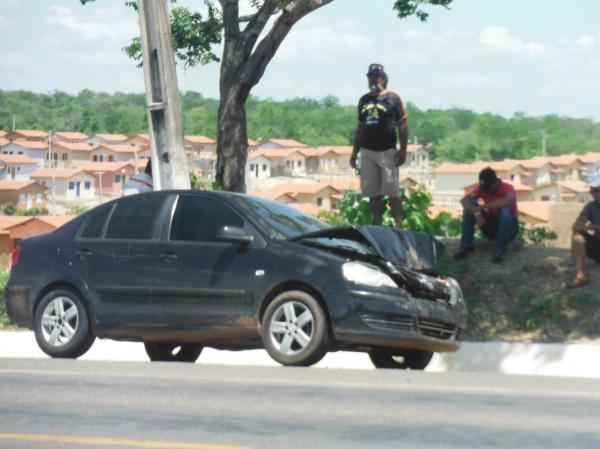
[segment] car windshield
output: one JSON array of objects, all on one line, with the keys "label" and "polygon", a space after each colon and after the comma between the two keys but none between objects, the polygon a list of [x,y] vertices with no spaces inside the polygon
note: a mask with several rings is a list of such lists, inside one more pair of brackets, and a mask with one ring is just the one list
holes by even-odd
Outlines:
[{"label": "car windshield", "polygon": [[321,221],[298,210],[281,203],[248,196],[237,195],[232,197],[233,201],[246,212],[246,213],[263,231],[268,233],[273,238],[283,240],[292,238],[300,235],[325,229],[331,227],[326,223]]}]

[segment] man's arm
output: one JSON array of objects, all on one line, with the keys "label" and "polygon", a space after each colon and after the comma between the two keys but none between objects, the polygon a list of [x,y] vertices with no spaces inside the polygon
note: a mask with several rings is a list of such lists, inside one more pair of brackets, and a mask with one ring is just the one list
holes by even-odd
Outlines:
[{"label": "man's arm", "polygon": [[510,194],[502,198],[489,203],[487,203],[481,206],[482,211],[483,210],[488,210],[498,208],[502,208],[508,206],[512,204],[514,200],[514,195]]},{"label": "man's arm", "polygon": [[406,159],[406,155],[408,142],[409,132],[406,117],[403,117],[399,122],[398,130],[400,143],[400,148],[397,153],[396,158],[396,162],[399,167],[404,164]]},{"label": "man's arm", "polygon": [[350,166],[354,169],[358,168],[356,164],[358,153],[360,150],[362,139],[363,127],[363,123],[359,121],[356,130],[355,134],[353,150],[350,159]]},{"label": "man's arm", "polygon": [[476,215],[481,211],[481,207],[478,203],[478,199],[473,193],[469,193],[462,198],[460,202],[464,210],[471,213]]}]

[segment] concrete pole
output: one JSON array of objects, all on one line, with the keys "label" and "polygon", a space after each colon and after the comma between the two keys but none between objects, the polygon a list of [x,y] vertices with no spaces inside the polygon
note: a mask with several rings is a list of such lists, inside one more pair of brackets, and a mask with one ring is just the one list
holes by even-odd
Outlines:
[{"label": "concrete pole", "polygon": [[189,172],[185,150],[181,118],[181,106],[177,80],[167,4],[167,0],[138,0],[138,7],[142,46],[143,64],[146,93],[152,163],[154,190],[173,189],[190,189]]}]

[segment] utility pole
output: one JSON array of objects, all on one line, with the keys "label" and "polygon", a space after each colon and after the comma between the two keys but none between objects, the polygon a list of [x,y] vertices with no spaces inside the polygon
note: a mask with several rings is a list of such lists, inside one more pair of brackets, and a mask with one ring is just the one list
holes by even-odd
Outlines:
[{"label": "utility pole", "polygon": [[143,63],[152,162],[153,182],[155,190],[170,189],[190,189],[189,171],[185,151],[181,118],[181,109],[171,34],[167,0],[137,0],[141,35]]}]

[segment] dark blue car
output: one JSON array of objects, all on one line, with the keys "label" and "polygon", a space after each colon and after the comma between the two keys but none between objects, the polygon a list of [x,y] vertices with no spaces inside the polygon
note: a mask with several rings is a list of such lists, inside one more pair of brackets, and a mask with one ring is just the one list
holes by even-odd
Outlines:
[{"label": "dark blue car", "polygon": [[96,337],[143,342],[151,360],[195,362],[204,346],[233,350],[264,347],[275,361],[285,365],[310,365],[319,361],[328,351],[345,350],[368,352],[376,367],[424,369],[435,352],[458,350],[460,335],[466,324],[466,309],[460,287],[453,279],[441,277],[434,271],[437,254],[442,248],[437,240],[427,235],[375,226],[335,228],[282,204],[235,193],[196,191],[160,191],[125,197],[99,206],[53,232],[22,241],[13,254],[13,268],[5,291],[8,316],[18,325],[34,329],[39,347],[52,357],[78,358],[88,350]]}]

